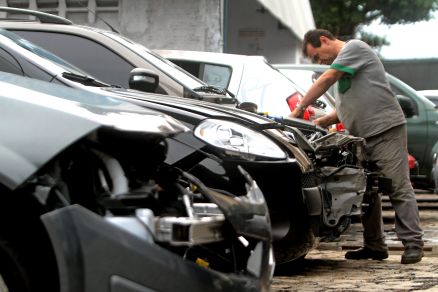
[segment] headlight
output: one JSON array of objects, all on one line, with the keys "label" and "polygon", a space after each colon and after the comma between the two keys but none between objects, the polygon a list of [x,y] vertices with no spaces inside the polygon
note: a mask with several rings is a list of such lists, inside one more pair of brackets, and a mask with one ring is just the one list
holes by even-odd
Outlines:
[{"label": "headlight", "polygon": [[279,146],[265,136],[248,128],[232,122],[221,120],[207,119],[195,128],[194,132],[195,136],[209,144],[226,150],[230,154],[240,155],[247,154],[261,156],[278,159],[282,159],[286,158],[285,152],[281,150]]}]

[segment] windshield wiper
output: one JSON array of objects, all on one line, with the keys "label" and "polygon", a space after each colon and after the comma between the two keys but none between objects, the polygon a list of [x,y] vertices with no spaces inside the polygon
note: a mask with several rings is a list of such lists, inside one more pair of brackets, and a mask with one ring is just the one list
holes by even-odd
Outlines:
[{"label": "windshield wiper", "polygon": [[236,96],[225,88],[221,88],[209,85],[204,85],[206,86],[202,86],[194,88],[193,91],[198,92],[202,92],[213,93],[222,95],[226,95],[227,93],[234,99],[235,97]]},{"label": "windshield wiper", "polygon": [[111,85],[104,83],[93,78],[85,75],[82,75],[69,72],[63,72],[62,75],[65,78],[82,84],[87,86],[104,87],[112,87]]}]

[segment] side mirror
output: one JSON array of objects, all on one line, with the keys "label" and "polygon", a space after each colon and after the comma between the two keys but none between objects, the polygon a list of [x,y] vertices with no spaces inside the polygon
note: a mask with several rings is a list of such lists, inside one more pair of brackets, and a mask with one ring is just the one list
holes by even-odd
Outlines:
[{"label": "side mirror", "polygon": [[396,95],[396,97],[404,113],[406,118],[409,118],[417,114],[416,108],[414,102],[409,98],[403,95]]},{"label": "side mirror", "polygon": [[139,90],[139,91],[150,92],[154,93],[157,90],[159,81],[159,76],[151,70],[142,68],[134,68],[129,74],[129,88]]}]

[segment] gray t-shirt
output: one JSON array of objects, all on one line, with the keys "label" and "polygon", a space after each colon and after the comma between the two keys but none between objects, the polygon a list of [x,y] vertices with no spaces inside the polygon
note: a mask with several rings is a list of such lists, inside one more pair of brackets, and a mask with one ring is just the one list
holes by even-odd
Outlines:
[{"label": "gray t-shirt", "polygon": [[344,127],[349,130],[352,135],[367,138],[376,135],[399,125],[406,123],[403,111],[390,88],[383,65],[373,50],[365,43],[359,40],[352,40],[347,42],[331,65],[331,68],[344,72],[343,77],[338,81],[339,97],[336,101],[337,114]]}]

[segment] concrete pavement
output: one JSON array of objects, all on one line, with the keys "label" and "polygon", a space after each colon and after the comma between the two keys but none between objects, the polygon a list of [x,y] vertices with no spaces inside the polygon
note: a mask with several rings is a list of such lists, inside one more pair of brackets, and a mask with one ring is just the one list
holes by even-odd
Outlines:
[{"label": "concrete pavement", "polygon": [[[394,230],[394,211],[390,209],[383,211],[384,218],[386,241],[389,248],[389,258],[383,261],[365,260],[345,260],[344,255],[347,250],[359,248],[362,244],[362,227],[360,223],[355,223],[351,225],[348,231],[335,242],[321,242],[318,247],[307,255],[304,260],[283,266],[277,267],[271,291],[361,291],[365,292],[370,291],[438,291],[438,207],[435,203],[434,208],[420,209],[421,224],[424,231],[425,249],[425,256],[420,263],[405,265],[400,264],[400,256],[403,251],[403,246],[396,236]],[[438,195],[419,193],[418,198],[438,198]]]}]

